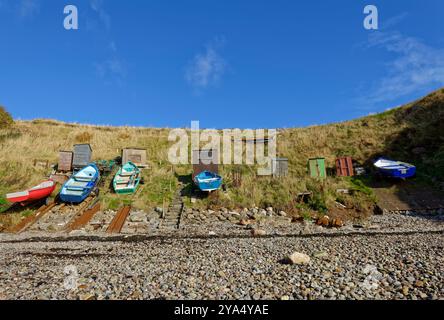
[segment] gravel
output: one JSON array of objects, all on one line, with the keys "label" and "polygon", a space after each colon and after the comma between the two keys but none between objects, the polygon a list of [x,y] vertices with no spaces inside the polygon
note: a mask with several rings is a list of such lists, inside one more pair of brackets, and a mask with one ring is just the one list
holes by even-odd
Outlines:
[{"label": "gravel", "polygon": [[[388,235],[362,235],[330,237],[326,236],[260,238],[163,239],[127,242],[123,241],[0,242],[0,299],[231,299],[444,299],[444,233],[430,234]],[[306,254],[311,257],[309,265],[289,265],[281,260],[296,251]]]}]

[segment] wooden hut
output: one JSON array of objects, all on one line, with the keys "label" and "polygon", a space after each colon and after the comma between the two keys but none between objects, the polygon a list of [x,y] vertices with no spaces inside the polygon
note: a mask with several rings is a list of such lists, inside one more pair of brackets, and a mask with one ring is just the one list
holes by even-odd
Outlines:
[{"label": "wooden hut", "polygon": [[60,151],[59,154],[59,160],[58,165],[57,167],[58,171],[65,172],[69,172],[72,170],[73,156],[73,152],[71,151]]},{"label": "wooden hut", "polygon": [[146,167],[147,165],[147,154],[146,149],[140,148],[124,148],[122,151],[122,164],[124,164],[130,161],[132,162],[139,167]]},{"label": "wooden hut", "polygon": [[78,144],[74,145],[74,150],[72,166],[75,170],[80,169],[86,166],[91,163],[92,155],[92,149],[90,145],[88,144]]},{"label": "wooden hut", "polygon": [[219,153],[217,149],[208,149],[206,150],[193,150],[192,156],[193,170],[192,179],[194,180],[195,176],[204,171],[209,171],[218,174],[219,172]]},{"label": "wooden hut", "polygon": [[325,158],[311,158],[313,159],[309,159],[308,164],[309,173],[311,177],[325,179],[327,176],[325,164]]},{"label": "wooden hut", "polygon": [[272,171],[273,177],[279,178],[280,177],[284,177],[288,175],[288,159],[286,158],[274,158],[276,159],[272,159]]}]

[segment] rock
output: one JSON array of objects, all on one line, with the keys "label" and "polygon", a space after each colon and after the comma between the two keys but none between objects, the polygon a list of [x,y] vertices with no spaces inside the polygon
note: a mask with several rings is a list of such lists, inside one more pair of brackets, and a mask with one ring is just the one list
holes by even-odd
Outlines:
[{"label": "rock", "polygon": [[259,237],[264,236],[266,235],[266,231],[261,229],[252,229],[251,234],[255,237]]},{"label": "rock", "polygon": [[208,212],[207,210],[208,214],[213,214],[216,212],[212,210],[208,210]]},{"label": "rock", "polygon": [[132,222],[146,222],[146,214],[143,212],[136,212],[131,214],[129,220]]},{"label": "rock", "polygon": [[156,207],[155,210],[157,213],[163,213],[164,209],[163,211],[163,208],[159,207]]},{"label": "rock", "polygon": [[280,211],[279,214],[279,216],[284,217],[288,216],[287,215],[287,213],[283,211]]},{"label": "rock", "polygon": [[243,226],[246,226],[251,224],[251,221],[247,219],[244,219],[240,220],[239,224]]},{"label": "rock", "polygon": [[79,297],[80,299],[81,300],[85,300],[83,301],[90,300],[95,300],[96,298],[95,294],[85,294],[87,295],[83,295]]},{"label": "rock", "polygon": [[415,147],[417,148],[413,148],[412,151],[413,154],[418,155],[424,154],[427,150],[426,148],[422,147]]},{"label": "rock", "polygon": [[234,211],[230,211],[229,214],[233,216],[240,216],[240,213]]},{"label": "rock", "polygon": [[87,232],[84,230],[74,230],[70,232],[69,235],[70,236],[83,236],[87,235]]},{"label": "rock", "polygon": [[298,264],[296,265],[309,264],[310,262],[310,257],[307,255],[302,253],[296,252],[293,253],[285,259],[288,264],[293,264],[291,265]]},{"label": "rock", "polygon": [[267,210],[265,211],[269,212],[273,212],[273,207],[269,207],[265,209]]},{"label": "rock", "polygon": [[290,297],[286,295],[285,295],[281,297],[281,301],[286,301],[290,300]]},{"label": "rock", "polygon": [[314,254],[315,259],[316,258],[324,258],[328,257],[328,253],[324,251],[321,251]]},{"label": "rock", "polygon": [[191,197],[191,202],[192,204],[196,203],[197,199],[193,197]]},{"label": "rock", "polygon": [[340,228],[344,226],[344,222],[341,219],[337,218],[336,219],[332,219],[334,220],[332,221],[331,226],[336,228]]},{"label": "rock", "polygon": [[210,236],[216,236],[216,233],[213,231],[211,231],[207,234]]},{"label": "rock", "polygon": [[318,225],[320,225],[324,227],[328,227],[330,223],[330,218],[326,215],[324,215],[324,216],[318,219],[316,223]]},{"label": "rock", "polygon": [[415,282],[415,286],[418,287],[423,287],[424,286],[424,282],[419,280]]},{"label": "rock", "polygon": [[403,286],[402,291],[403,295],[406,296],[409,294],[409,290],[408,286]]}]

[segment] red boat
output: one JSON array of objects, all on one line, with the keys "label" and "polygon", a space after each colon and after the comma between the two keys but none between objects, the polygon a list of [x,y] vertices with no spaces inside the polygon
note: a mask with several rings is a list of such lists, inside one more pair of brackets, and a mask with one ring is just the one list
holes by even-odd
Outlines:
[{"label": "red boat", "polygon": [[28,190],[20,192],[8,194],[6,195],[6,199],[11,203],[19,203],[24,204],[35,201],[43,199],[48,197],[52,194],[56,187],[56,183],[52,180],[47,180],[36,186]]}]

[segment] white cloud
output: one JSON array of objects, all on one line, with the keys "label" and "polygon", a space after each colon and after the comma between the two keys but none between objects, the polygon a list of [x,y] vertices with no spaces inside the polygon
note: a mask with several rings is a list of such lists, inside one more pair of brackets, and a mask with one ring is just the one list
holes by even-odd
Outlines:
[{"label": "white cloud", "polygon": [[444,86],[444,49],[430,46],[419,39],[405,36],[398,32],[376,32],[369,37],[368,48],[380,48],[396,56],[386,64],[386,74],[371,88],[369,93],[362,98],[364,104],[371,105],[394,100],[410,94],[418,93],[423,90],[430,90],[440,86]]},{"label": "white cloud", "polygon": [[40,4],[39,1],[35,0],[21,0],[18,4],[18,13],[21,18],[25,18],[34,16],[35,14],[39,13],[40,8]]},{"label": "white cloud", "polygon": [[119,84],[126,78],[127,72],[126,63],[121,59],[115,56],[100,63],[95,63],[94,65],[97,75],[104,80],[106,84],[110,84],[115,82]]},{"label": "white cloud", "polygon": [[198,53],[190,62],[185,73],[185,78],[187,82],[197,90],[204,89],[212,85],[217,84],[225,72],[227,64],[217,51],[217,49],[223,45],[219,40],[219,43],[207,45],[205,53]]},{"label": "white cloud", "polygon": [[102,0],[90,0],[90,5],[93,11],[95,11],[98,15],[100,20],[105,26],[108,31],[111,27],[111,19],[110,15],[106,12],[103,5],[104,1]]}]

